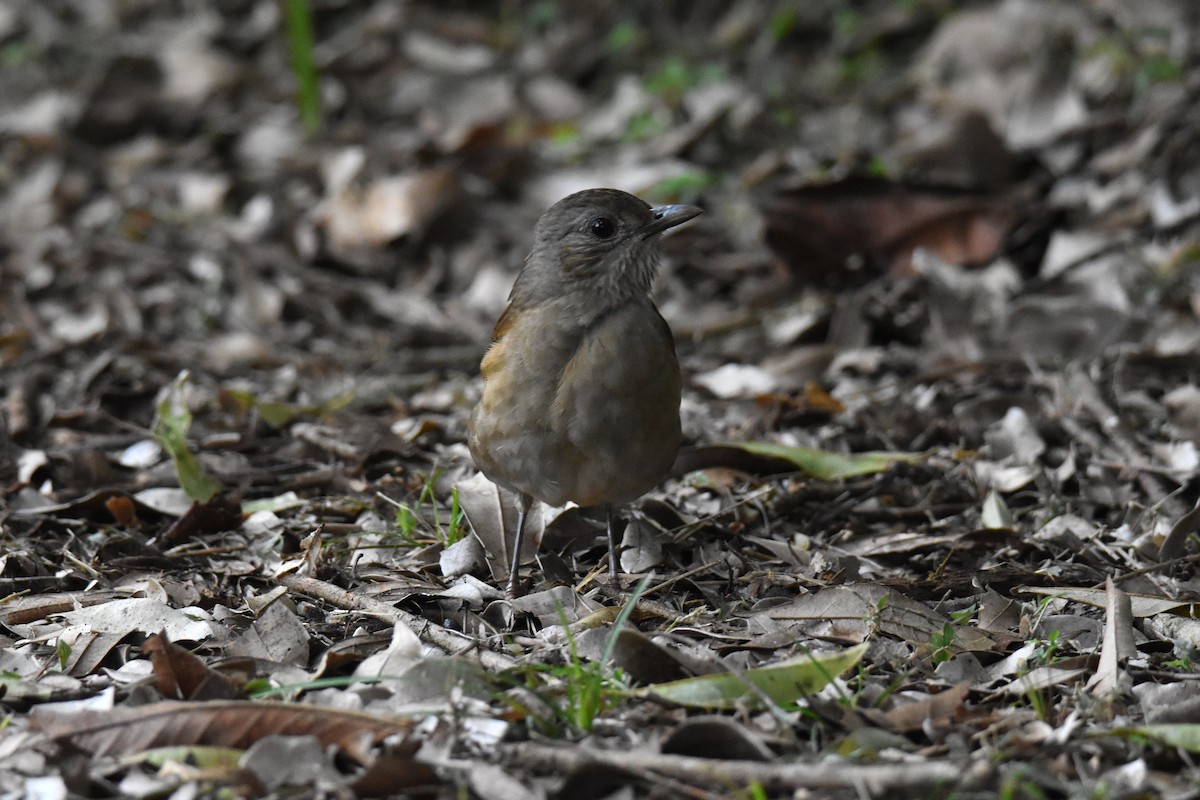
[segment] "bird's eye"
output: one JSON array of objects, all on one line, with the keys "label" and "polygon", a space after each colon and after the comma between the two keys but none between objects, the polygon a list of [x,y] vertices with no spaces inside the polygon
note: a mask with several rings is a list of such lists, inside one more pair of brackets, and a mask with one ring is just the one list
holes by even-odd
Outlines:
[{"label": "bird's eye", "polygon": [[592,220],[589,227],[591,234],[598,239],[607,239],[614,235],[616,231],[616,227],[611,219],[604,217],[599,217]]}]

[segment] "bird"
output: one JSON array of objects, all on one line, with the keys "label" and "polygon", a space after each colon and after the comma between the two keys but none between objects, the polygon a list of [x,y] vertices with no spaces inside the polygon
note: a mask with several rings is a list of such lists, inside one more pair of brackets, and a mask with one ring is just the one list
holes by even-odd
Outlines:
[{"label": "bird", "polygon": [[660,263],[659,242],[662,233],[703,213],[701,207],[679,204],[652,206],[638,197],[616,189],[596,188],[573,193],[551,206],[536,223],[532,247],[514,283],[480,367],[484,389],[468,421],[468,445],[475,464],[490,481],[518,496],[518,520],[506,590],[509,599],[519,596],[518,570],[526,520],[534,499],[557,507],[571,501],[582,507],[605,508],[610,580],[618,582],[614,511],[661,483],[675,460],[681,443],[680,404],[682,382],[672,332],[651,298]]}]

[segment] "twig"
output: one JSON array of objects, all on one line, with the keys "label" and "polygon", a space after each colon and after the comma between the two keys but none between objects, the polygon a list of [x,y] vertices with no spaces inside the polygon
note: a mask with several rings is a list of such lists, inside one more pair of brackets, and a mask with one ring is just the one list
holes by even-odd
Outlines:
[{"label": "twig", "polygon": [[[1194,563],[1200,561],[1200,552],[1189,555],[1155,563],[1131,571],[1113,575],[1112,579],[1114,583],[1120,583],[1140,576],[1158,572],[1165,572],[1170,569],[1183,564]],[[1104,589],[1104,582],[1099,582],[1090,588]]]},{"label": "twig", "polygon": [[585,764],[597,764],[616,770],[655,773],[693,784],[706,783],[725,787],[759,785],[767,793],[790,791],[847,789],[866,792],[866,796],[895,797],[902,793],[923,792],[933,787],[960,788],[986,784],[993,767],[981,761],[970,765],[926,760],[890,764],[816,763],[772,763],[742,760],[725,760],[666,754],[619,751],[600,751],[579,746],[561,747],[530,742],[501,745],[501,754],[507,765],[543,772],[567,773]]},{"label": "twig", "polygon": [[643,597],[670,587],[672,585],[680,581],[718,565],[721,561],[710,561],[673,576],[648,589],[643,593]]},{"label": "twig", "polygon": [[480,642],[471,636],[448,629],[411,613],[370,597],[348,591],[327,582],[309,577],[292,574],[277,577],[278,583],[293,591],[312,596],[344,609],[362,611],[379,617],[393,624],[402,624],[410,628],[422,639],[427,639],[452,655],[460,655],[473,649],[477,650],[480,662],[487,668],[493,670],[507,670],[516,666],[516,662],[508,655],[480,647]]}]

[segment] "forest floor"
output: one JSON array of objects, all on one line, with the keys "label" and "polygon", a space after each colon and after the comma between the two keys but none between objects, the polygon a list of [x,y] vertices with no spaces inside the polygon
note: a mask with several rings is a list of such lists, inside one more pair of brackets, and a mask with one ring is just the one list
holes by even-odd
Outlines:
[{"label": "forest floor", "polygon": [[[0,798],[425,795],[503,800],[549,797],[1200,798],[1200,578],[1200,450],[1200,8],[1192,0],[764,2],[312,2],[317,108],[296,101],[307,84],[281,2],[182,3],[10,0],[0,17]],[[706,210],[665,237],[657,303],[674,332],[684,377],[684,449],[663,484],[626,510],[617,590],[607,574],[603,516],[587,509],[539,509],[525,596],[504,598],[513,505],[477,474],[466,445],[466,420],[480,393],[479,363],[540,214],[563,195],[600,185]]]}]

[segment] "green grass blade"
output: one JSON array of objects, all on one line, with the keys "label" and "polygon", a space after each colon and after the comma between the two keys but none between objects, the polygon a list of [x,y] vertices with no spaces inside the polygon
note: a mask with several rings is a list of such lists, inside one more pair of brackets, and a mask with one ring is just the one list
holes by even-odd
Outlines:
[{"label": "green grass blade", "polygon": [[293,71],[298,81],[297,102],[305,131],[311,135],[319,129],[321,124],[320,95],[316,68],[313,56],[314,41],[311,9],[308,0],[285,0],[286,29]]}]

